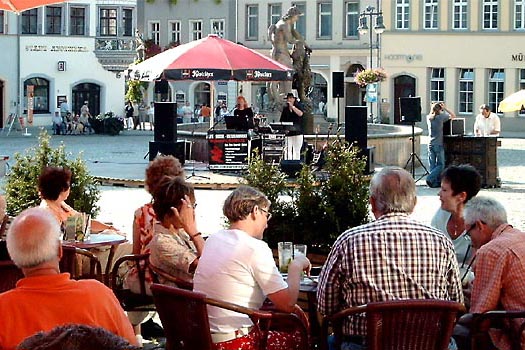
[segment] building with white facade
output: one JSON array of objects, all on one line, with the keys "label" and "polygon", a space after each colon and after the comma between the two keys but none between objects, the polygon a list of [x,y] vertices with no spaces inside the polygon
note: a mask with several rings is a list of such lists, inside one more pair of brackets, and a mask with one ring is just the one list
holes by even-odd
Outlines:
[{"label": "building with white facade", "polygon": [[50,125],[52,116],[63,100],[67,99],[70,109],[78,114],[84,101],[87,101],[92,115],[102,114],[111,111],[121,115],[124,104],[125,83],[123,71],[135,59],[135,48],[136,8],[135,1],[119,0],[104,1],[90,0],[80,1],[74,0],[65,3],[42,7],[26,11],[19,15],[0,11],[0,48],[0,58],[3,62],[0,66],[0,127],[4,126],[10,113],[27,114],[27,87],[32,85],[34,90],[33,109],[34,120],[33,125]]},{"label": "building with white facade", "polygon": [[[138,25],[140,32],[145,33],[143,37],[163,50],[175,45],[182,44],[203,38],[210,34],[216,34],[221,37],[236,42],[236,13],[235,1],[180,0],[175,3],[167,1],[153,1],[137,0],[137,7],[139,16]],[[205,82],[201,81],[189,82],[170,81],[168,90],[166,94],[155,94],[154,84],[149,84],[145,99],[149,101],[159,101],[164,100],[177,102],[179,108],[187,102],[192,106],[206,104],[211,104],[210,97],[210,84],[215,84],[216,100],[226,101],[230,109],[234,107],[236,97],[238,93],[238,86],[236,82],[221,81],[217,82]]]},{"label": "building with white facade", "polygon": [[[436,0],[384,0],[382,8],[387,29],[383,35],[381,51],[382,64],[390,77],[381,85],[381,98],[393,121],[399,121],[398,98],[410,95],[421,97],[423,114],[428,113],[431,101],[443,101],[460,117],[466,118],[467,132],[472,133],[472,128],[479,105],[487,103],[495,112],[500,101],[506,96],[525,87],[525,56],[523,48],[525,29],[525,0],[452,0],[448,1]],[[523,112],[499,113],[503,131],[525,131],[525,116]]]}]

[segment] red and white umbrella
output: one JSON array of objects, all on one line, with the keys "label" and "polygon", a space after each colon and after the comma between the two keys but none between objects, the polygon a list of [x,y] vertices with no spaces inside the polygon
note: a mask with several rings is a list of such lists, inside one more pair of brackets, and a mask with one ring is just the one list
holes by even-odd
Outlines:
[{"label": "red and white umbrella", "polygon": [[18,14],[23,11],[35,8],[42,6],[65,2],[64,0],[0,0],[0,10],[10,11]]},{"label": "red and white umbrella", "polygon": [[215,35],[210,35],[205,38],[187,43],[165,51],[137,64],[128,67],[127,77],[132,80],[151,81],[160,79],[173,80],[202,80],[209,81],[224,80],[251,81],[276,81],[291,80],[293,75],[292,69],[266,56],[244,46],[219,37]]}]

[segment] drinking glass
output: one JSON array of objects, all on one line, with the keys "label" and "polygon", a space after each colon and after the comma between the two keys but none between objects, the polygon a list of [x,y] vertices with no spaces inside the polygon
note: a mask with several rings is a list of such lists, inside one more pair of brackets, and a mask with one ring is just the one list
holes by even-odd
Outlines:
[{"label": "drinking glass", "polygon": [[292,242],[278,242],[278,251],[279,269],[281,273],[287,273],[288,271],[288,265],[290,262],[292,258],[292,254],[293,244]]},{"label": "drinking glass", "polygon": [[305,256],[306,258],[307,249],[307,245],[305,244],[294,244],[293,247],[294,253],[294,257],[301,255]]}]

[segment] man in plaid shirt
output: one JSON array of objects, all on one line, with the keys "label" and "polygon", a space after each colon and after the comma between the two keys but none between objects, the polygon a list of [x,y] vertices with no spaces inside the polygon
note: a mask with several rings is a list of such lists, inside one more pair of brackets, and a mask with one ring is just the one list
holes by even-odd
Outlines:
[{"label": "man in plaid shirt", "polygon": [[[463,302],[463,297],[457,262],[452,241],[438,230],[413,220],[409,216],[416,204],[416,195],[415,182],[406,170],[396,167],[386,167],[374,175],[370,185],[370,204],[376,221],[347,230],[335,242],[320,275],[317,298],[319,312],[324,315],[330,315],[349,307],[380,301],[399,299],[439,299]],[[356,349],[360,348],[366,335],[366,324],[364,315],[348,317],[343,326],[344,341],[350,346],[357,345]]]},{"label": "man in plaid shirt", "polygon": [[[498,201],[485,197],[475,197],[465,205],[464,214],[465,226],[470,234],[473,247],[479,249],[476,254],[474,268],[475,278],[473,282],[470,313],[481,313],[491,310],[525,310],[525,285],[522,280],[525,275],[525,233],[513,227],[507,223],[507,217],[505,209]],[[491,330],[490,334],[492,341],[497,348],[502,350],[511,349],[511,344],[507,333]],[[519,319],[513,326],[516,332],[523,319]]]}]

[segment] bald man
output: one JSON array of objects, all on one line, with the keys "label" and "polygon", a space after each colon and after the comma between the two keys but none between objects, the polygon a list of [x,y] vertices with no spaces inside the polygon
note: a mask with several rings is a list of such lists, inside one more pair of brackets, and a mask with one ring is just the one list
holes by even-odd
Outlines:
[{"label": "bald man", "polygon": [[24,211],[12,222],[7,234],[7,249],[13,261],[23,272],[25,277],[18,282],[16,288],[0,295],[0,309],[3,316],[0,329],[0,349],[14,349],[23,339],[40,331],[47,331],[61,324],[72,323],[101,327],[126,339],[131,343],[138,345],[132,327],[118,301],[111,290],[96,280],[85,280],[79,281],[71,280],[68,273],[59,273],[59,261],[62,255],[62,248],[60,239],[61,233],[58,222],[48,210],[41,208],[32,208]]}]

